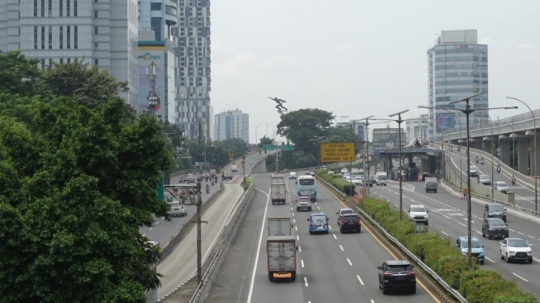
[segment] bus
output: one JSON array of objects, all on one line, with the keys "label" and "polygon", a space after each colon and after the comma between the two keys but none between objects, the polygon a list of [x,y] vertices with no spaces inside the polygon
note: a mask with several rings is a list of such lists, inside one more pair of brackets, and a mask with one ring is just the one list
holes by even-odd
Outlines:
[{"label": "bus", "polygon": [[297,177],[297,191],[299,196],[309,196],[311,201],[312,202],[316,202],[317,198],[317,187],[315,177],[311,175],[302,175]]}]

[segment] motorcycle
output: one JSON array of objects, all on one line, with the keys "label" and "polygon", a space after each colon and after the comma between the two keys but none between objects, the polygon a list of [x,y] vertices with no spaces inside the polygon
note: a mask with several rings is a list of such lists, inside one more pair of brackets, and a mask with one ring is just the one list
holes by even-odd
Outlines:
[{"label": "motorcycle", "polygon": [[206,188],[206,194],[209,194],[209,188]]},{"label": "motorcycle", "polygon": [[516,181],[515,177],[512,177],[511,181],[512,185],[515,185]]},{"label": "motorcycle", "polygon": [[211,181],[211,185],[213,186],[214,185],[214,181]]},{"label": "motorcycle", "polygon": [[479,160],[477,156],[475,159],[476,164],[477,163],[478,165]]},{"label": "motorcycle", "polygon": [[480,160],[480,164],[483,165],[484,163],[483,159],[481,162]]},{"label": "motorcycle", "polygon": [[497,172],[500,173],[501,169],[499,165],[497,168]]}]

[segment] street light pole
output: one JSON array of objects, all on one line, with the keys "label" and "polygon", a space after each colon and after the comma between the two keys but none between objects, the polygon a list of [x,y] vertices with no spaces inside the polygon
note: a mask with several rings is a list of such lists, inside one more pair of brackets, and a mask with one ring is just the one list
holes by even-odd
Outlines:
[{"label": "street light pole", "polygon": [[537,143],[536,134],[536,128],[535,117],[534,113],[528,105],[523,101],[517,98],[511,97],[507,97],[508,99],[512,99],[517,101],[521,103],[527,107],[531,113],[533,120],[533,149],[534,147],[533,156],[533,169],[535,188],[535,210],[537,213],[538,209],[538,187],[537,172],[536,168],[537,164],[537,146],[536,141]]},{"label": "street light pole", "polygon": [[369,188],[370,187],[366,186],[367,178],[369,178],[369,169],[370,171],[369,165],[367,162],[369,158],[369,132],[368,128],[370,124],[368,120],[374,118],[374,115],[372,115],[358,120],[365,120],[365,136],[364,140],[365,144],[365,157],[363,162],[364,178],[363,183],[362,181],[363,191],[363,196],[365,197],[369,197],[368,192]]},{"label": "street light pole", "polygon": [[408,112],[409,110],[407,109],[394,114],[389,115],[389,117],[398,116],[398,120],[395,120],[398,124],[399,148],[399,166],[398,170],[399,180],[399,199],[400,215],[400,219],[401,221],[403,216],[402,193],[402,169],[403,171],[402,164],[402,154],[401,156],[402,149],[401,144],[402,146],[401,139],[401,123],[405,120],[402,120],[401,115],[402,114]]}]

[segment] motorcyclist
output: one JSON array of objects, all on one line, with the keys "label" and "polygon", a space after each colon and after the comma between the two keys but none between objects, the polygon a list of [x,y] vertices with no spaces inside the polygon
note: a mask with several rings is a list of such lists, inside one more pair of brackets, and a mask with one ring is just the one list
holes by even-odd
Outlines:
[{"label": "motorcyclist", "polygon": [[480,161],[481,165],[485,164],[484,163],[484,158],[482,157],[481,156]]},{"label": "motorcyclist", "polygon": [[206,192],[208,195],[209,191],[209,186],[210,185],[206,184]]},{"label": "motorcyclist", "polygon": [[513,174],[511,179],[512,185],[515,185],[516,181],[515,177]]},{"label": "motorcyclist", "polygon": [[479,161],[479,159],[477,155],[475,158],[475,162],[478,163]]},{"label": "motorcyclist", "polygon": [[500,173],[501,169],[500,164],[498,164],[497,167],[497,172]]}]

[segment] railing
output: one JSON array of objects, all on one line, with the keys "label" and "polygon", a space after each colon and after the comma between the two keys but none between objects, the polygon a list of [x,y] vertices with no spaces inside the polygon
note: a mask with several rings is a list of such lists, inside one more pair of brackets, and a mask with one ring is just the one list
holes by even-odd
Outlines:
[{"label": "railing", "polygon": [[426,272],[436,281],[449,293],[453,295],[458,301],[464,303],[469,302],[459,292],[448,285],[448,283],[438,276],[436,272],[434,271],[422,261],[422,260],[409,250],[395,238],[391,235],[365,212],[359,207],[356,208],[361,213],[375,226],[385,235],[387,239],[394,243],[397,246],[409,257],[413,260]]}]

